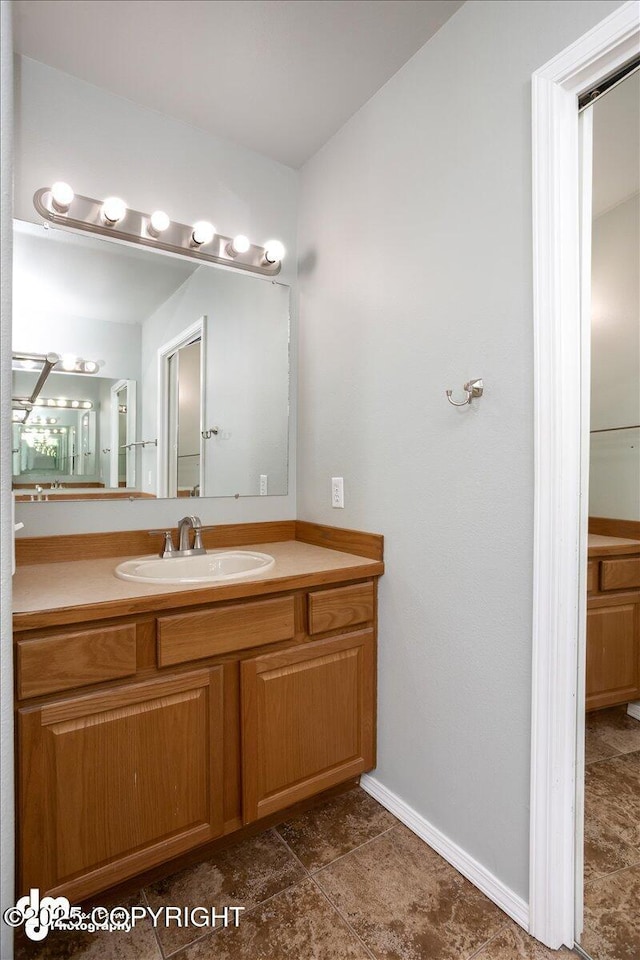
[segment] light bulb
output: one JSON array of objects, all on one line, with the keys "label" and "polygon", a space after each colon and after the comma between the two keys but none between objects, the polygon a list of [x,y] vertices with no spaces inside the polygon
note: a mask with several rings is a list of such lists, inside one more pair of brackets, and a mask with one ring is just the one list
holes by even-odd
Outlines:
[{"label": "light bulb", "polygon": [[60,407],[66,407],[67,405],[67,400],[65,399],[58,399],[56,404]]},{"label": "light bulb", "polygon": [[198,221],[193,225],[192,241],[195,246],[200,246],[211,242],[216,233],[215,228],[212,224],[206,221]]},{"label": "light bulb", "polygon": [[171,222],[169,217],[165,212],[158,210],[151,215],[149,223],[148,231],[152,237],[157,237],[169,227]]},{"label": "light bulb", "polygon": [[73,400],[71,403],[72,408],[78,408],[79,406],[79,401],[77,400]]},{"label": "light bulb", "polygon": [[64,370],[69,371],[75,370],[77,361],[77,359],[75,355],[68,353],[62,355],[61,360],[62,366]]},{"label": "light bulb", "polygon": [[92,403],[89,401],[83,401],[82,403],[82,407],[86,409],[90,409],[92,407]]},{"label": "light bulb", "polygon": [[237,235],[227,247],[227,251],[228,255],[234,257],[238,254],[245,254],[250,248],[250,241],[245,235]]},{"label": "light bulb", "polygon": [[127,211],[127,207],[123,200],[117,197],[109,197],[103,202],[102,209],[102,215],[105,222],[110,225],[114,224],[123,219]]},{"label": "light bulb", "polygon": [[61,181],[54,183],[51,189],[51,194],[52,206],[57,213],[67,213],[74,198],[74,192],[68,184]]},{"label": "light bulb", "polygon": [[277,240],[270,240],[265,245],[265,251],[264,258],[266,262],[272,264],[281,261],[285,254],[285,249],[282,243]]},{"label": "light bulb", "polygon": [[82,369],[87,373],[95,373],[98,369],[98,363],[94,361],[84,361],[82,364]]},{"label": "light bulb", "polygon": [[56,406],[56,402],[55,399],[48,399],[47,401],[47,405],[50,406]]},{"label": "light bulb", "polygon": [[39,398],[37,400],[36,398],[35,404],[38,406],[43,406],[45,402],[43,399]]}]

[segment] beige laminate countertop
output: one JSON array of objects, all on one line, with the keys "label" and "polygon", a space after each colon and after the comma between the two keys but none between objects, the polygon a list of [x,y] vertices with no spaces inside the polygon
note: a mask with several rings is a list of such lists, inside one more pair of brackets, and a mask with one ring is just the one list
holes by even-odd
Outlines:
[{"label": "beige laminate countertop", "polygon": [[243,550],[255,550],[272,555],[276,561],[274,567],[249,579],[197,585],[176,585],[139,583],[118,578],[115,573],[116,566],[128,557],[23,565],[17,567],[13,580],[14,628],[18,630],[82,622],[104,618],[252,596],[258,596],[279,591],[335,583],[339,581],[377,576],[384,572],[383,562],[293,540],[281,542],[257,543],[236,548]]},{"label": "beige laminate countertop", "polygon": [[588,533],[588,557],[593,557],[623,555],[640,552],[640,540],[602,535]]}]

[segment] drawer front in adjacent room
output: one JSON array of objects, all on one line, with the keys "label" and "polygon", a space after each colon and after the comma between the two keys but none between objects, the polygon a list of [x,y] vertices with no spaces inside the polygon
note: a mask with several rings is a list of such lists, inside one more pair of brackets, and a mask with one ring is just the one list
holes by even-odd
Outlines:
[{"label": "drawer front in adjacent room", "polygon": [[602,591],[640,588],[640,557],[631,557],[629,558],[618,558],[601,561],[601,587]]}]

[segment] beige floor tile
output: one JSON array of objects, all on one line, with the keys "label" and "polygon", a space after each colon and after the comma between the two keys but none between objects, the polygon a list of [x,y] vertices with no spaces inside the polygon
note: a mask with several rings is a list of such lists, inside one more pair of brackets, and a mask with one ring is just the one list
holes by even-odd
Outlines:
[{"label": "beige floor tile", "polygon": [[599,878],[625,867],[640,863],[640,850],[623,840],[618,832],[598,817],[595,811],[590,811],[590,815],[585,817],[584,840],[584,877],[586,882]]},{"label": "beige floor tile", "polygon": [[503,913],[415,835],[400,825],[318,872],[314,878],[365,943],[380,960],[465,960],[499,931],[507,919]]},{"label": "beige floor tile", "polygon": [[387,811],[364,791],[358,787],[312,810],[277,827],[278,831],[307,869],[313,871],[331,862],[398,823],[395,817]]},{"label": "beige floor tile", "polygon": [[[145,889],[150,906],[154,908],[165,905],[215,908],[219,911],[226,906],[239,906],[250,908],[278,893],[305,877],[305,872],[274,831],[270,830],[227,849],[211,859],[176,874]],[[179,927],[172,923],[167,927],[158,927],[158,936],[165,953],[171,953],[207,933],[199,927]]]},{"label": "beige floor tile", "polygon": [[179,954],[179,960],[370,960],[370,955],[319,891],[312,880],[308,879],[289,890],[278,895],[241,918],[238,927],[222,930],[198,942]]},{"label": "beige floor tile", "polygon": [[586,769],[585,784],[585,819],[587,823],[594,820],[604,823],[626,843],[634,847],[640,846],[640,752],[634,752],[589,765]]},{"label": "beige floor tile", "polygon": [[586,724],[587,742],[592,734],[618,752],[625,753],[640,750],[640,722],[629,716],[626,711],[626,705],[601,710],[587,714]]},{"label": "beige floor tile", "polygon": [[508,927],[503,930],[487,945],[474,955],[473,960],[577,960],[575,953],[565,948],[558,951],[552,951],[531,937],[522,929],[511,922]]},{"label": "beige floor tile", "polygon": [[615,756],[622,752],[606,742],[598,732],[587,732],[585,740],[585,763],[588,765],[595,762]]},{"label": "beige floor tile", "polygon": [[610,876],[585,885],[585,928],[580,944],[596,960],[638,960],[640,954],[640,865],[622,870]]}]

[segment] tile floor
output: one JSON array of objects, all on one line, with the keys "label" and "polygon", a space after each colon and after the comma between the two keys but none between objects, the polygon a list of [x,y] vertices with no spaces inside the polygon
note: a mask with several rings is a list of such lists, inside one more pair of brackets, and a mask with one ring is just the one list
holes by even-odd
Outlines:
[{"label": "tile floor", "polygon": [[585,800],[585,928],[581,941],[582,947],[596,960],[640,960],[640,722],[628,716],[624,706],[587,714]]},{"label": "tile floor", "polygon": [[472,960],[576,960],[573,951],[552,952],[536,943],[482,894],[361,789],[357,788],[299,817],[238,844],[207,861],[141,890],[137,902],[155,908],[160,905],[240,905],[246,907],[238,926],[212,931],[172,926],[154,930],[149,920],[137,926],[132,933],[50,934],[42,944],[19,949],[18,960],[194,960]]}]

